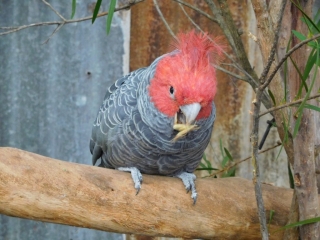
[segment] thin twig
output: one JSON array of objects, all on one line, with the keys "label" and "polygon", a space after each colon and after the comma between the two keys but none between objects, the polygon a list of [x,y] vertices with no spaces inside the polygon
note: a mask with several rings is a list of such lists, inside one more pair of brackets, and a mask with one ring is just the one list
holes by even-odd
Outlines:
[{"label": "thin twig", "polygon": [[157,0],[153,0],[154,4],[159,15],[162,21],[166,27],[170,34],[173,38],[177,39],[177,38],[173,32],[171,28],[164,17],[160,8],[158,4]]},{"label": "thin twig", "polygon": [[[233,66],[239,71],[243,73],[253,81],[255,80],[245,71],[245,70],[240,67],[237,63],[228,53],[223,50],[224,55],[230,60],[233,62],[232,66]],[[248,82],[248,78],[243,77],[220,67],[216,65],[215,64],[215,68],[232,76],[241,80]],[[193,21],[193,20],[185,10],[181,3],[178,1],[176,2],[179,2],[179,5],[186,16],[191,23],[200,31],[204,33],[204,32],[200,27],[200,26]],[[213,43],[214,41],[209,36],[209,38]]]},{"label": "thin twig", "polygon": [[[285,104],[275,107],[271,108],[266,111],[259,114],[259,117],[261,117],[271,112],[273,112],[281,109],[284,108],[294,105],[295,105],[304,101],[304,99],[301,99]],[[317,95],[310,96],[307,100],[315,99],[316,98],[320,97],[320,94],[315,94]]]},{"label": "thin twig", "polygon": [[242,67],[237,64],[233,63],[233,64],[224,63],[220,64],[223,65],[230,66],[235,68],[239,71],[245,74],[247,78],[241,79],[244,80],[249,83],[250,83],[249,78],[251,81],[255,81],[254,80],[251,75],[246,72]]},{"label": "thin twig", "polygon": [[[90,20],[92,19],[92,16],[88,16],[83,18],[66,20],[60,21],[43,22],[28,24],[30,25],[24,25],[16,27],[11,27],[13,26],[7,27],[0,27],[0,29],[7,30],[9,29],[9,31],[7,31],[0,33],[0,36],[9,34],[15,32],[20,31],[27,28],[40,26],[53,25],[64,25],[72,23],[80,22]],[[128,9],[132,6],[136,4],[145,1],[143,0],[137,0],[121,7],[117,8],[113,11],[118,11]],[[108,13],[108,12],[102,12],[104,13],[99,13],[96,18],[101,17],[109,14]]]},{"label": "thin twig", "polygon": [[[264,205],[264,201],[262,197],[261,181],[260,176],[260,164],[258,160],[258,146],[259,124],[260,119],[259,116],[263,91],[266,89],[261,87],[261,86],[265,81],[267,75],[273,62],[275,55],[279,37],[281,27],[282,19],[283,12],[286,4],[286,0],[282,0],[280,10],[278,14],[277,26],[275,30],[275,34],[270,53],[267,63],[259,80],[257,84],[258,86],[256,93],[256,98],[253,105],[253,119],[252,132],[250,138],[252,146],[252,163],[254,168],[253,171],[253,179],[258,210],[260,225],[261,235],[263,240],[268,240],[269,237],[266,218],[266,214]],[[263,14],[269,14],[266,6],[264,4]]]},{"label": "thin twig", "polygon": [[278,71],[282,65],[287,59],[291,54],[300,48],[304,45],[318,38],[320,38],[320,34],[316,34],[311,38],[307,39],[303,41],[302,41],[289,50],[284,57],[280,60],[278,64],[270,75],[269,77],[262,86],[260,87],[264,89],[265,87],[269,85],[275,75]]},{"label": "thin twig", "polygon": [[[224,34],[228,40],[233,51],[239,63],[239,68],[248,78],[248,82],[252,87],[256,91],[258,84],[258,77],[256,73],[252,67],[248,59],[241,37],[235,24],[227,2],[227,1],[223,0],[219,0],[217,6],[214,1],[210,0],[205,0],[211,10],[219,25]],[[264,90],[262,99],[263,103],[267,109],[272,107],[271,100],[268,94]]]},{"label": "thin twig", "polygon": [[[250,157],[233,162],[233,164],[226,167],[216,172],[204,177],[205,178],[209,177],[213,177],[218,174],[220,174],[227,171],[232,168],[236,166],[241,163],[251,159],[251,155]],[[276,143],[278,144],[266,149],[259,152],[258,154],[261,154],[278,147],[281,146],[281,143]]]},{"label": "thin twig", "polygon": [[[277,24],[275,31],[275,34],[272,46],[269,57],[267,61],[267,63],[261,75],[259,80],[262,85],[265,81],[273,62],[276,52],[279,38],[281,26],[283,15],[284,10],[286,5],[287,0],[283,0],[281,4],[281,7],[278,15]],[[264,88],[263,89],[262,86],[260,86],[261,90],[265,90],[264,89],[267,85],[266,84]],[[267,11],[267,9],[264,10]]]},{"label": "thin twig", "polygon": [[[232,72],[222,68],[223,67],[215,66],[215,67],[221,71],[222,71],[234,77],[244,81],[248,83],[250,83],[250,81],[249,82],[248,77],[251,81],[252,82],[256,82],[255,81],[250,74],[249,74],[240,66],[238,64],[227,52],[223,51],[223,53],[227,58],[233,62],[232,66],[236,68],[239,71],[243,73],[247,77],[243,77]],[[185,10],[182,5],[184,5],[191,8],[201,14],[201,10],[189,4],[179,0],[173,0],[179,3],[179,5],[184,13],[192,24],[200,31],[203,32],[203,31],[198,24],[196,24]],[[217,23],[218,23],[216,19],[214,20],[210,18],[208,18]],[[213,7],[215,7],[215,5],[213,2]],[[219,11],[214,12],[217,14],[218,12]],[[209,39],[212,41],[213,41],[211,38]]]},{"label": "thin twig", "polygon": [[[248,82],[248,79],[239,75],[236,74],[221,67],[217,65],[214,65],[215,68],[234,77],[244,81]],[[186,11],[180,2],[179,5],[185,15],[188,19],[200,32],[204,33],[204,32],[198,24],[196,24]],[[233,63],[234,61],[234,65],[237,65],[237,64],[232,58],[232,57],[223,50],[223,52]],[[243,72],[241,68],[238,66],[237,69],[242,72]],[[215,41],[208,36],[209,39],[213,42]]]},{"label": "thin twig", "polygon": [[264,240],[269,240],[266,218],[264,203],[262,196],[261,182],[260,175],[260,166],[258,160],[258,145],[259,123],[259,115],[261,104],[261,100],[262,92],[258,87],[256,90],[256,98],[253,105],[253,119],[252,132],[250,138],[250,139],[252,146],[252,154],[253,176],[253,181],[255,190],[255,194],[257,203],[258,213],[260,223],[260,227],[262,238]]},{"label": "thin twig", "polygon": [[51,4],[44,0],[41,1],[46,5],[49,6],[50,9],[64,21],[68,21],[54,8],[53,7]]},{"label": "thin twig", "polygon": [[65,24],[60,24],[60,26],[59,24],[51,34],[42,44],[44,44],[48,43],[48,42],[54,34],[60,30],[64,25]]},{"label": "thin twig", "polygon": [[204,33],[204,32],[200,27],[198,24],[196,24],[186,11],[180,2],[179,5],[185,15],[188,19],[200,32]]},{"label": "thin twig", "polygon": [[227,70],[217,65],[214,65],[215,68],[231,76],[244,81],[247,82],[248,82],[248,79],[242,76],[238,75],[233,72]]},{"label": "thin twig", "polygon": [[186,2],[179,0],[172,0],[179,3],[194,10],[202,15],[206,17],[214,22],[218,23],[216,19],[212,16],[208,14],[200,9]]}]

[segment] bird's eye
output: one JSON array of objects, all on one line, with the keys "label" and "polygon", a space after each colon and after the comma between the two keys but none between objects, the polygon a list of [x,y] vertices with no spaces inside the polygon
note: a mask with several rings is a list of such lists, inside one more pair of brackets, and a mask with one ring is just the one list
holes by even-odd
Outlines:
[{"label": "bird's eye", "polygon": [[174,89],[171,85],[169,90],[171,95],[174,93]]}]

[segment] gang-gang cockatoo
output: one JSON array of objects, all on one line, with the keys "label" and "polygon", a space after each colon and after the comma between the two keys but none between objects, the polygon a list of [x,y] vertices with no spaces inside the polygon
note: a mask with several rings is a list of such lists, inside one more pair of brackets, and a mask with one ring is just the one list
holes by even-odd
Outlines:
[{"label": "gang-gang cockatoo", "polygon": [[119,79],[108,89],[93,126],[92,135],[90,142],[93,166],[100,157],[101,159],[101,167],[111,168],[130,172],[138,194],[141,187],[143,173],[178,177],[182,180],[187,190],[190,191],[195,204],[197,197],[195,182],[196,177],[193,173],[199,164],[210,139],[216,114],[216,110],[213,101],[217,88],[216,72],[212,64],[222,54],[222,48],[211,40],[207,34],[192,32],[184,34],[179,34],[174,46],[175,50],[156,59],[149,67],[138,69]]}]

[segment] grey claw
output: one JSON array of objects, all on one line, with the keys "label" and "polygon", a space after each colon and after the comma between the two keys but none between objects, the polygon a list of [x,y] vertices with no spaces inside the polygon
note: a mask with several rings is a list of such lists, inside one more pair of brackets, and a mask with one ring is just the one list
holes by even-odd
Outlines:
[{"label": "grey claw", "polygon": [[134,184],[134,186],[137,191],[136,190],[136,195],[138,194],[141,188],[141,184],[143,180],[142,174],[140,172],[137,168],[133,167],[121,167],[119,168],[118,169],[118,170],[127,172],[131,172],[131,174]]},{"label": "grey claw", "polygon": [[193,204],[195,204],[197,199],[197,194],[194,181],[195,181],[196,177],[194,174],[186,172],[183,172],[174,176],[177,177],[181,179],[187,191],[187,194],[191,189],[191,197],[193,200]]},{"label": "grey claw", "polygon": [[193,198],[193,205],[195,205],[197,200],[197,194],[196,191],[194,195],[192,193],[191,197]]},{"label": "grey claw", "polygon": [[191,189],[191,185],[188,187],[186,187],[186,193],[190,193],[189,192]]}]

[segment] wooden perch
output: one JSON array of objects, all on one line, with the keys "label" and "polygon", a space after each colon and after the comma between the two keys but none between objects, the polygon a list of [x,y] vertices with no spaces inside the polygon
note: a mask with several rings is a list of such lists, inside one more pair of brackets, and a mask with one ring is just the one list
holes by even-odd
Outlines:
[{"label": "wooden perch", "polygon": [[[137,196],[130,174],[113,170],[61,161],[13,148],[0,148],[0,214],[42,221],[114,232],[139,234],[153,236],[162,236],[213,239],[260,239],[260,228],[255,199],[253,183],[249,180],[238,178],[208,179],[197,179],[198,201],[194,206],[190,194],[186,194],[181,180],[176,178],[144,175],[142,188]],[[274,233],[277,228],[286,224],[293,192],[289,189],[275,187],[268,185],[263,185],[263,195],[268,217],[270,209],[276,211],[269,227],[272,239],[282,239],[282,231]]]}]

